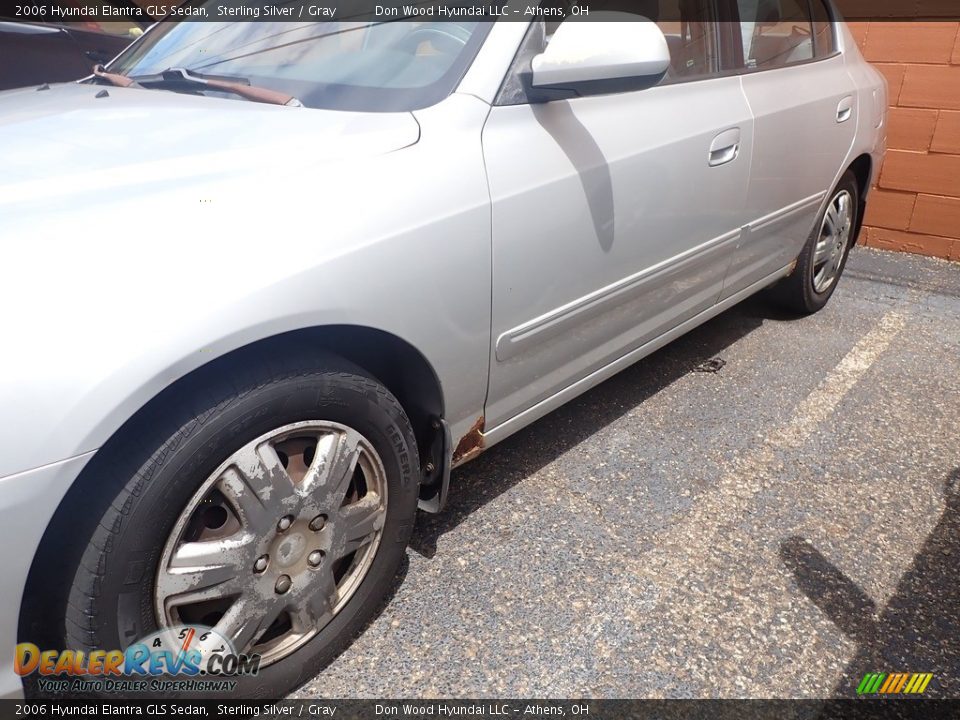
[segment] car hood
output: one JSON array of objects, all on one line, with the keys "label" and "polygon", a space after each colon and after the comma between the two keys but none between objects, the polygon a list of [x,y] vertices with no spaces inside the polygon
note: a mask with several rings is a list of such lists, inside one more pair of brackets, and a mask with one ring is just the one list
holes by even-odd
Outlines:
[{"label": "car hood", "polygon": [[379,155],[417,143],[420,129],[411,113],[358,113],[275,106],[241,100],[202,97],[167,91],[71,84],[0,92],[0,205],[41,200],[50,204],[67,195],[96,191],[127,194],[139,186],[182,181],[202,181],[281,168],[300,168],[321,163]]}]

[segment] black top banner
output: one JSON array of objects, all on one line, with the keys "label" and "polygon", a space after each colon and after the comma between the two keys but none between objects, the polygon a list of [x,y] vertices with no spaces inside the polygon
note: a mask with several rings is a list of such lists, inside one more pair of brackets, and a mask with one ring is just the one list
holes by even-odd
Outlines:
[{"label": "black top banner", "polygon": [[[679,21],[684,3],[677,0],[509,0],[504,2],[471,0],[189,0],[179,2],[168,0],[0,0],[0,20],[54,23],[95,23],[121,20],[148,24],[162,19],[192,21],[287,21],[291,22],[328,21],[388,21],[402,19],[438,21],[491,20],[528,22],[532,19],[562,20],[571,17],[602,20],[605,12],[616,11],[662,22]],[[847,21],[877,21],[960,20],[960,0],[836,0],[834,4]],[[771,0],[755,0],[762,5]]]}]

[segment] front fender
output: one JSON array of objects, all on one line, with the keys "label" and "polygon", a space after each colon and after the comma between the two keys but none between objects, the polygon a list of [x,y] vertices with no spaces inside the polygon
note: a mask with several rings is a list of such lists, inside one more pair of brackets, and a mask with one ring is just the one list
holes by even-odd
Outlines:
[{"label": "front fender", "polygon": [[5,222],[4,234],[14,238],[0,299],[5,310],[0,324],[7,341],[0,378],[0,477],[97,449],[144,404],[173,382],[210,361],[256,341],[291,330],[335,324],[366,326],[395,335],[419,350],[433,367],[443,388],[451,431],[466,430],[483,407],[489,357],[490,213],[480,145],[480,130],[487,106],[475,98],[453,96],[427,114],[431,129],[416,145],[382,156],[298,169],[294,175],[278,170],[252,178],[242,173],[209,185],[161,183],[144,195],[117,202],[101,197]]}]

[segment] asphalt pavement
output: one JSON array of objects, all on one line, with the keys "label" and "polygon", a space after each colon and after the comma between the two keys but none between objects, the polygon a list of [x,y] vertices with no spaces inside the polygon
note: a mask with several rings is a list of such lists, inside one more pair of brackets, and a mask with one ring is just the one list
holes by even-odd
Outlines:
[{"label": "asphalt pavement", "polygon": [[933,672],[927,696],[960,696],[960,264],[856,248],[833,301],[819,315],[801,318],[785,315],[757,297],[737,306],[453,472],[450,506],[439,516],[420,514],[408,557],[390,602],[348,650],[295,695],[299,697],[556,697],[851,697],[866,672]]}]

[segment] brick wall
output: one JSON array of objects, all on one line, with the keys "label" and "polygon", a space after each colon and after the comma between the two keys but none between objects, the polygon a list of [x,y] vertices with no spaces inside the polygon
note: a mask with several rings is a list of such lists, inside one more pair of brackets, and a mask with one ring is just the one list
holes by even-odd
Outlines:
[{"label": "brick wall", "polygon": [[890,90],[890,108],[888,132],[888,153],[876,188],[869,202],[862,242],[870,246],[960,260],[960,22],[946,21],[926,22],[850,22],[851,28],[864,54],[888,79]]}]

